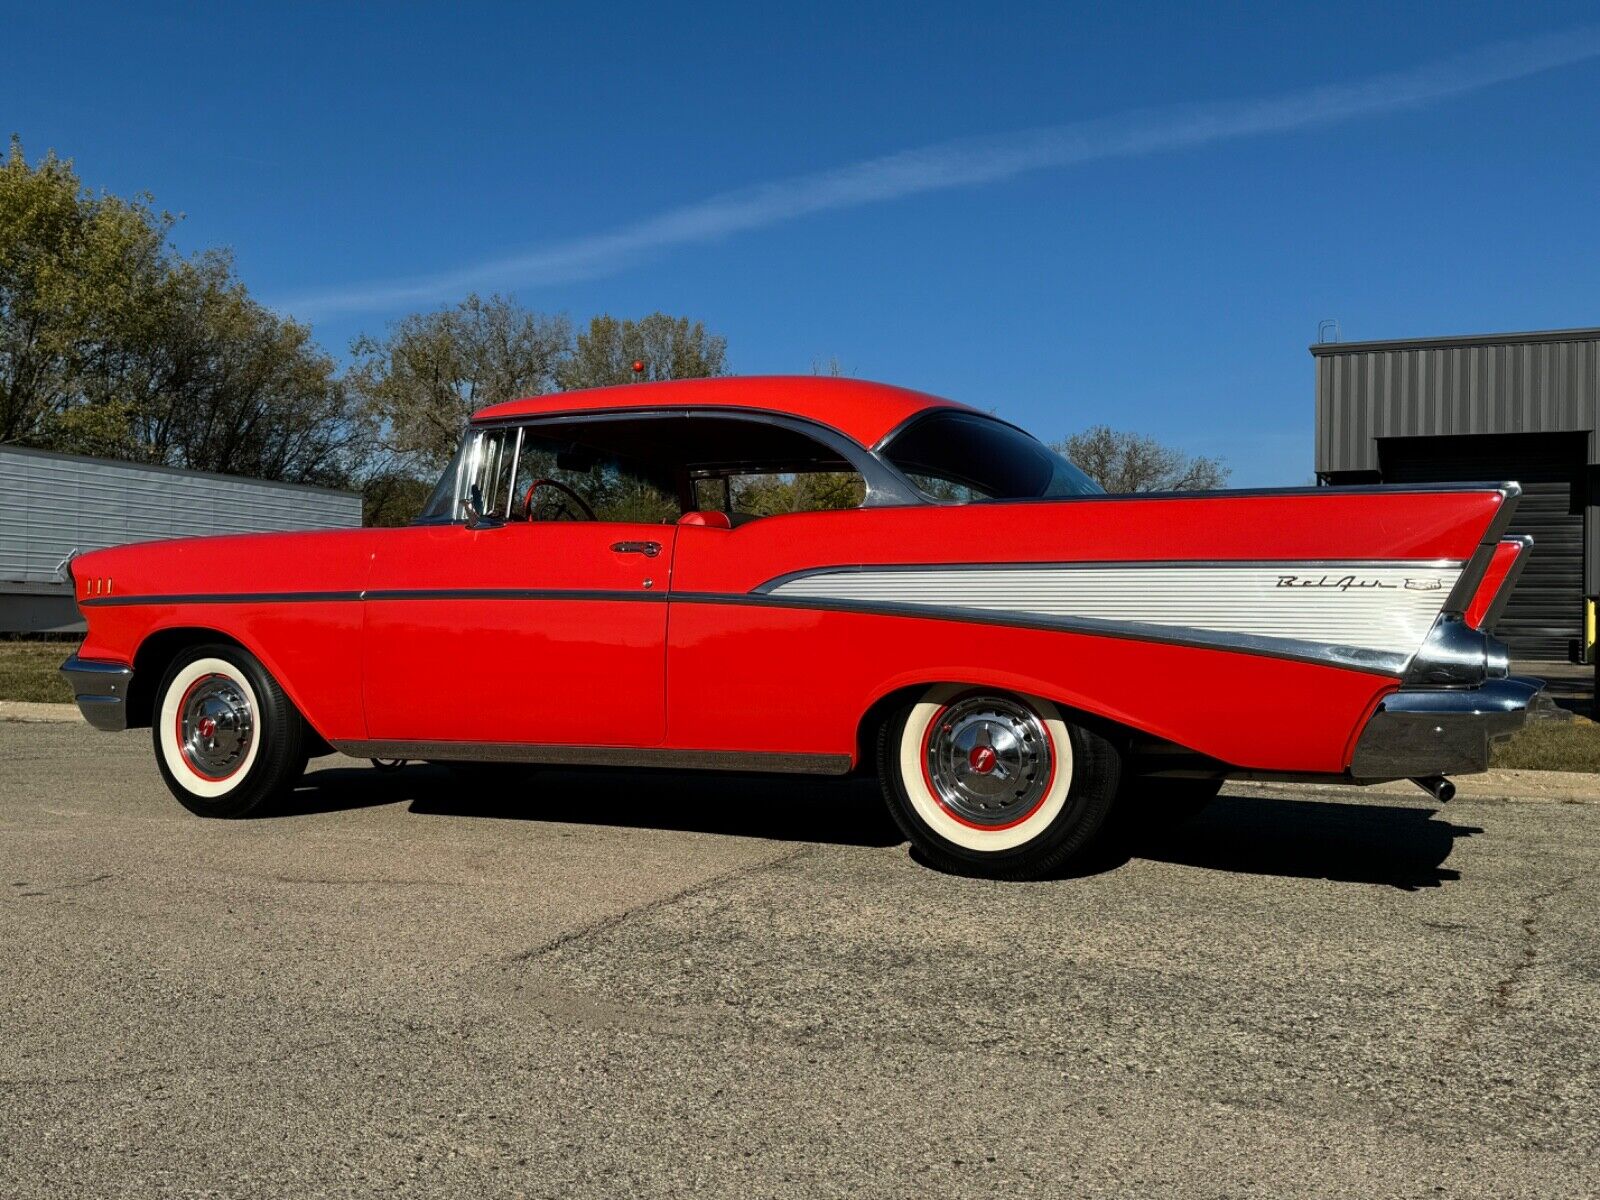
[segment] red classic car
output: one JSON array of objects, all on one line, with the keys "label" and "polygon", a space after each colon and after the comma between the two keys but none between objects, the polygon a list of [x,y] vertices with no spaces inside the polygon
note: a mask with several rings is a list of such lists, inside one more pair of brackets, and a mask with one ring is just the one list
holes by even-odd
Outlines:
[{"label": "red classic car", "polygon": [[242,816],[293,783],[311,756],[337,751],[360,758],[685,767],[834,774],[875,769],[894,817],[926,859],[950,869],[1015,877],[1049,871],[1088,843],[1116,805],[1152,816],[1201,805],[1230,776],[1369,782],[1410,777],[1448,799],[1447,774],[1485,770],[1491,740],[1518,727],[1538,682],[1508,678],[1505,647],[1487,634],[1526,554],[1527,540],[1502,537],[1519,491],[1515,483],[1108,496],[1065,460],[1013,425],[958,404],[890,386],[821,378],[725,378],[611,388],[513,401],[479,411],[419,521],[406,528],[175,540],[89,553],[70,564],[88,636],[65,668],[88,720],[100,728],[152,727],[157,768],[178,800],[202,816]]}]

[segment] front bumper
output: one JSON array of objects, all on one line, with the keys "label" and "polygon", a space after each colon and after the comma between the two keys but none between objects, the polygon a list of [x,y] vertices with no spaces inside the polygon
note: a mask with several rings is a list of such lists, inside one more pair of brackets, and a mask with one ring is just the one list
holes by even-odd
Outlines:
[{"label": "front bumper", "polygon": [[1523,678],[1490,679],[1474,688],[1404,688],[1385,697],[1361,734],[1352,759],[1351,776],[1359,782],[1475,773],[1487,770],[1491,743],[1516,731],[1524,724],[1529,704],[1543,687],[1542,680]]},{"label": "front bumper", "polygon": [[60,669],[72,687],[80,710],[91,725],[100,730],[117,731],[127,728],[127,701],[133,673],[131,668],[123,664],[86,659],[73,655],[67,659]]}]

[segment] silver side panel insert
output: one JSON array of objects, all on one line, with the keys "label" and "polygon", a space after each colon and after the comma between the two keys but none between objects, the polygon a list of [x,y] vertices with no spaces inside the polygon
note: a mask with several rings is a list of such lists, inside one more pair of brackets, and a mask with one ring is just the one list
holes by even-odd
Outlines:
[{"label": "silver side panel insert", "polygon": [[1052,564],[989,566],[860,567],[798,574],[765,584],[760,593],[774,599],[835,602],[896,611],[925,608],[943,615],[979,617],[990,613],[1047,625],[1059,622],[1122,628],[1128,636],[1167,631],[1186,640],[1238,646],[1240,638],[1263,653],[1280,644],[1293,657],[1305,657],[1305,647],[1327,646],[1369,655],[1386,670],[1402,673],[1433,627],[1461,572],[1461,563],[1282,562],[1238,564]]}]

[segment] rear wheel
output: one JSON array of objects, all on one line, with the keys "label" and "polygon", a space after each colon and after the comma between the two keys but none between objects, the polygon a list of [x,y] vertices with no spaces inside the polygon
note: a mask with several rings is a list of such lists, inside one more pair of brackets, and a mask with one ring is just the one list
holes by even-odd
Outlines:
[{"label": "rear wheel", "polygon": [[304,771],[309,748],[305,723],[281,689],[255,656],[238,646],[221,644],[196,647],[180,654],[167,671],[156,693],[152,733],[158,769],[172,794],[190,811],[207,817],[239,817],[248,814],[289,786]]},{"label": "rear wheel", "polygon": [[1001,878],[1034,878],[1057,868],[1090,842],[1114,804],[1120,773],[1120,756],[1113,745],[1091,729],[1066,721],[1049,701],[1019,694],[941,684],[887,721],[880,735],[878,764],[886,801],[901,830],[928,861],[944,870]]}]

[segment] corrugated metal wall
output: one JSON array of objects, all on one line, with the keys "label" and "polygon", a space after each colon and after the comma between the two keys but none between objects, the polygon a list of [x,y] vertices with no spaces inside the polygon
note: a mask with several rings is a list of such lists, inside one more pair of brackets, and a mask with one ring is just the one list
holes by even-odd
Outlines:
[{"label": "corrugated metal wall", "polygon": [[[1379,468],[1376,439],[1386,437],[1594,430],[1600,422],[1600,330],[1589,329],[1546,335],[1509,335],[1502,340],[1467,338],[1420,342],[1376,342],[1311,346],[1316,362],[1316,468],[1318,472],[1374,471]],[[1596,462],[1597,448],[1591,438],[1590,462]]]},{"label": "corrugated metal wall", "polygon": [[298,529],[345,528],[361,525],[361,498],[359,494],[18,449],[0,448],[0,593],[11,584],[55,584],[57,564],[74,548],[86,551],[132,542],[182,536]]},{"label": "corrugated metal wall", "polygon": [[[1571,432],[1586,434],[1591,479],[1600,456],[1600,328],[1442,339],[1312,345],[1316,368],[1316,470],[1336,482],[1379,475],[1381,438]],[[1600,518],[1591,486],[1585,518],[1585,592],[1600,592]]]}]

